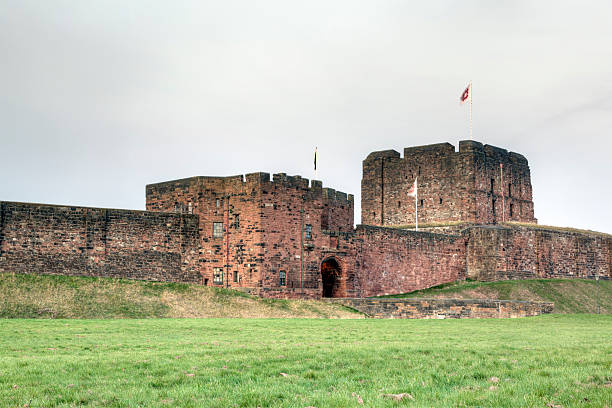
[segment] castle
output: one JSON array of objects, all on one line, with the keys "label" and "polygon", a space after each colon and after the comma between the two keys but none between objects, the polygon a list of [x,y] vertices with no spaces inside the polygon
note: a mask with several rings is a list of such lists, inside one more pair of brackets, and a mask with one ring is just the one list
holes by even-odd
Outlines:
[{"label": "castle", "polygon": [[[612,235],[538,226],[534,211],[529,164],[522,155],[472,141],[460,141],[458,152],[450,143],[405,148],[403,157],[394,150],[373,152],[363,161],[361,225],[354,226],[354,196],[323,187],[321,182],[280,174],[257,173],[228,177],[194,177],[146,186],[146,211],[109,209],[10,202],[0,202],[0,272],[97,276],[191,283],[242,290],[265,297],[304,298],[337,297],[362,297],[407,292],[463,279],[490,280],[557,277],[612,278]],[[417,200],[407,194],[415,179],[419,180]],[[418,210],[419,231],[415,231],[415,210]]]}]

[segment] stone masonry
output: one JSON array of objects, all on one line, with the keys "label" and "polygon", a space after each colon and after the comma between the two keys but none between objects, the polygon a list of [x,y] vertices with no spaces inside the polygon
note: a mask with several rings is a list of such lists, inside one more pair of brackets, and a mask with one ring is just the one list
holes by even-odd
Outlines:
[{"label": "stone masonry", "polygon": [[517,221],[535,223],[529,165],[522,155],[473,141],[461,141],[457,153],[451,144],[447,143],[408,148],[404,149],[404,157],[394,150],[372,152],[363,162],[362,195],[362,223],[381,226],[410,226],[415,224],[415,198],[406,195],[414,182],[418,178],[418,215],[420,224],[459,222],[476,224],[493,224],[504,221]]},{"label": "stone masonry", "polygon": [[[262,296],[283,298],[362,297],[403,293],[464,279],[491,280],[533,278],[612,278],[612,235],[538,226],[534,215],[529,165],[522,155],[472,141],[462,141],[458,151],[448,143],[404,149],[404,157],[392,150],[371,153],[363,162],[362,195],[362,225],[353,228],[354,196],[323,187],[322,182],[284,174],[255,173],[226,177],[197,177],[146,185],[146,211],[123,210],[25,203],[0,202],[0,272],[119,277],[148,280],[186,282],[237,289]],[[430,230],[413,231],[415,198],[406,196],[416,177],[419,185],[419,223]],[[489,307],[466,305],[484,312]]]}]

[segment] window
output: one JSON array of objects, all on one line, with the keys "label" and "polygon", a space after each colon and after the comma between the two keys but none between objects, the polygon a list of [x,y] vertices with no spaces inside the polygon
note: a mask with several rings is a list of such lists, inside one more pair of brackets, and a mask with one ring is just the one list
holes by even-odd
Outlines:
[{"label": "window", "polygon": [[511,190],[512,185],[510,182],[508,185],[508,197],[510,197],[511,199],[512,195]]},{"label": "window", "polygon": [[442,204],[443,204],[443,199],[441,198],[439,198],[439,203]]},{"label": "window", "polygon": [[514,216],[513,215],[513,204],[510,204],[510,217]]},{"label": "window", "polygon": [[312,226],[310,224],[306,224],[305,227],[305,239],[312,239]]},{"label": "window", "polygon": [[216,199],[216,207],[219,208],[220,206],[220,199]]},{"label": "window", "polygon": [[496,201],[494,197],[492,200],[492,211],[494,218],[496,214],[496,207],[495,209]]},{"label": "window", "polygon": [[491,178],[491,194],[495,193],[494,192],[494,180],[495,179]]},{"label": "window", "polygon": [[239,281],[238,271],[234,271],[233,274],[233,282],[238,283],[236,282],[240,282]]},{"label": "window", "polygon": [[223,236],[223,223],[221,222],[214,222],[213,225],[213,238],[222,238]]},{"label": "window", "polygon": [[280,273],[280,286],[286,286],[286,272],[282,271]]},{"label": "window", "polygon": [[235,220],[234,225],[235,229],[239,229],[240,227],[240,219],[239,214],[235,214]]},{"label": "window", "polygon": [[223,269],[219,267],[215,267],[214,269],[213,267],[213,283],[219,285],[223,284]]},{"label": "window", "polygon": [[422,198],[420,201],[420,207],[423,207],[424,203],[424,201]]},{"label": "window", "polygon": [[398,201],[398,208],[401,208],[401,201]]}]

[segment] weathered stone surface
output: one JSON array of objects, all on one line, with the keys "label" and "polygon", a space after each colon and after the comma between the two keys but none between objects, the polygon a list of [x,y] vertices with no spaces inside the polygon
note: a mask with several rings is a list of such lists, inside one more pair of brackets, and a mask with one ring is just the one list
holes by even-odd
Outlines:
[{"label": "weathered stone surface", "polygon": [[542,278],[595,278],[608,279],[612,278],[612,236],[571,231],[567,231],[525,226],[479,226],[465,229],[463,233],[467,243],[467,277],[483,281],[493,281],[511,279]]},{"label": "weathered stone surface", "polygon": [[461,141],[457,153],[454,146],[448,143],[406,148],[403,159],[398,152],[391,150],[371,153],[363,162],[363,174],[361,186],[362,198],[362,224],[384,226],[415,225],[415,198],[406,195],[418,176],[418,211],[419,223],[465,222],[479,224],[492,224],[503,221],[535,222],[529,166],[527,160],[519,154],[473,141]]},{"label": "weathered stone surface", "polygon": [[549,302],[540,302],[480,299],[471,300],[461,299],[396,299],[390,298],[350,299],[346,298],[333,300],[355,309],[373,318],[434,319],[457,318],[513,318],[552,313],[555,304]]},{"label": "weathered stone surface", "polygon": [[[344,237],[353,235],[353,221],[354,203],[353,196],[324,187],[320,181],[313,181],[311,187],[308,179],[282,173],[274,174],[272,181],[268,173],[252,173],[245,176],[223,177],[196,177],[146,186],[147,210],[189,212],[200,217],[200,273],[208,285],[238,288],[267,297],[320,297],[322,293],[321,263],[327,258],[334,257],[343,268],[342,279],[338,279],[339,295],[357,296],[354,285],[345,283],[353,279],[354,245]],[[213,223],[222,223],[222,237],[213,237]],[[223,271],[223,282],[215,282],[214,275],[215,269]],[[284,273],[284,282],[280,281]]]},{"label": "weathered stone surface", "polygon": [[[523,156],[477,142],[461,141],[458,153],[449,143],[404,149],[404,159],[394,150],[375,152],[366,157],[362,182],[363,225],[353,228],[354,196],[323,187],[321,182],[283,174],[256,173],[227,177],[194,177],[146,186],[146,211],[135,211],[6,202],[0,202],[0,272],[106,276],[165,281],[196,282],[207,285],[233,288],[261,296],[284,298],[357,297],[402,293],[468,278],[483,280],[566,277],[612,279],[612,236],[498,223],[501,219],[535,222],[528,162]],[[419,232],[388,227],[414,223],[414,201],[406,195],[415,177],[419,178],[420,222],[432,224]],[[503,164],[503,197],[502,201],[500,164]]]},{"label": "weathered stone surface", "polygon": [[188,215],[121,210],[9,202],[0,202],[0,272],[113,277],[161,281],[200,282],[200,276],[197,270],[198,252],[198,217]]}]

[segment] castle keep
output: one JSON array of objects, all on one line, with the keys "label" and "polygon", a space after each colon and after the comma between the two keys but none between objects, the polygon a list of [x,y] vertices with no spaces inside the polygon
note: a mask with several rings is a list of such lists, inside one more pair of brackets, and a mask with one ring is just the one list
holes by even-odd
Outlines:
[{"label": "castle keep", "polygon": [[[319,181],[279,174],[257,173],[227,177],[195,177],[146,186],[146,211],[123,210],[8,202],[0,202],[0,272],[120,277],[146,280],[188,282],[240,290],[266,297],[307,298],[334,297],[362,297],[407,292],[461,279],[493,280],[529,278],[573,277],[610,279],[612,275],[612,235],[538,226],[534,213],[529,165],[522,155],[472,141],[461,141],[458,150],[448,143],[406,148],[402,156],[394,150],[372,152],[363,162],[362,191],[362,225],[353,228],[354,196],[327,188]],[[415,199],[407,193],[417,177],[419,231],[414,231]]]},{"label": "castle keep", "polygon": [[419,222],[424,224],[458,222],[477,224],[494,224],[503,220],[535,223],[529,165],[522,155],[472,141],[461,141],[458,153],[451,144],[447,143],[408,148],[404,149],[404,157],[394,150],[373,152],[363,161],[362,196],[362,224],[386,226],[415,225],[415,202],[407,194],[415,179],[418,178],[419,195],[418,202]]}]

